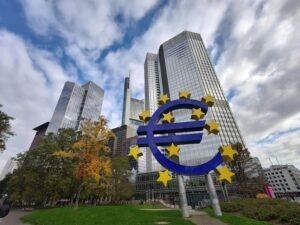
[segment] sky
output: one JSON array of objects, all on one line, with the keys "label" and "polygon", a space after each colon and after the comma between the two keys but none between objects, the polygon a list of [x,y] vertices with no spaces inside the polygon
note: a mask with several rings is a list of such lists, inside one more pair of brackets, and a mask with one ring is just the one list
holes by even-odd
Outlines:
[{"label": "sky", "polygon": [[32,128],[50,120],[65,81],[72,81],[81,84],[91,80],[102,87],[105,91],[102,113],[108,120],[111,128],[119,126],[121,122],[124,77],[131,73],[131,88],[135,98],[144,98],[144,61],[147,52],[157,53],[160,44],[185,30],[200,33],[202,37],[231,108],[251,155],[260,159],[263,166],[268,167],[272,163],[293,164],[300,169],[300,102],[299,98],[300,82],[300,0],[250,0],[246,1],[188,0],[167,1],[163,0],[100,0],[0,0],[0,102],[3,106],[2,110],[13,117],[12,130],[16,135],[7,141],[7,148],[0,156],[0,170],[8,158],[28,149],[35,134]]}]

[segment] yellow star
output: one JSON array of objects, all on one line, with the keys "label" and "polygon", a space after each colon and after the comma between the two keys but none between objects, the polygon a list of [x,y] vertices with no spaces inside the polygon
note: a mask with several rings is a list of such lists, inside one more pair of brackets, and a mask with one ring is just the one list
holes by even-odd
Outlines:
[{"label": "yellow star", "polygon": [[165,123],[169,123],[174,122],[174,118],[175,119],[171,112],[167,113],[163,113],[163,118],[162,122]]},{"label": "yellow star", "polygon": [[130,157],[132,157],[137,160],[139,157],[143,155],[143,154],[139,149],[137,145],[133,147],[130,147],[130,153],[127,155]]},{"label": "yellow star", "polygon": [[213,96],[208,96],[210,95],[202,97],[201,101],[205,103],[210,107],[212,107],[214,103],[215,99]]},{"label": "yellow star", "polygon": [[159,178],[157,180],[158,182],[162,182],[165,187],[166,187],[168,182],[173,179],[171,177],[169,174],[169,171],[167,170],[164,171],[159,171]]},{"label": "yellow star", "polygon": [[161,95],[159,101],[159,105],[162,105],[170,101],[170,97],[169,99],[168,95]]},{"label": "yellow star", "polygon": [[226,165],[222,168],[218,168],[214,171],[219,175],[219,180],[224,181],[228,183],[231,183],[232,181],[231,177],[235,175],[234,173],[230,171]]},{"label": "yellow star", "polygon": [[205,115],[205,113],[200,109],[202,108],[197,109],[195,108],[193,109],[192,110],[192,114],[191,119],[197,120],[202,119]]},{"label": "yellow star", "polygon": [[180,149],[178,146],[173,143],[172,142],[171,146],[167,147],[166,150],[168,151],[169,155],[169,157],[172,157],[173,155],[179,157],[179,153]]},{"label": "yellow star", "polygon": [[219,132],[219,124],[215,121],[211,121],[205,125],[205,129],[207,129],[208,133],[209,134],[213,133],[214,134],[218,134]]},{"label": "yellow star", "polygon": [[233,149],[231,145],[226,145],[228,146],[221,146],[219,149],[224,160],[229,162],[234,160],[234,155],[238,154],[237,153],[237,151]]},{"label": "yellow star", "polygon": [[188,91],[180,91],[179,94],[179,98],[182,99],[188,99],[192,96],[191,95]]},{"label": "yellow star", "polygon": [[143,111],[143,112],[139,114],[139,119],[145,122],[149,121],[150,119],[150,112],[148,111]]}]

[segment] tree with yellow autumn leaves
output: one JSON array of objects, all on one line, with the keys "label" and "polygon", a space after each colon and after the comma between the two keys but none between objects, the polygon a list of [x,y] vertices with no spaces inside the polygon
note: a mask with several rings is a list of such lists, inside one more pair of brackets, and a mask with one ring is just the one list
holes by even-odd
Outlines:
[{"label": "tree with yellow autumn leaves", "polygon": [[109,140],[114,137],[113,133],[109,128],[107,124],[107,120],[102,116],[96,121],[88,120],[84,120],[81,124],[81,133],[77,141],[72,145],[71,149],[66,151],[62,149],[55,152],[54,155],[57,157],[70,158],[74,158],[75,164],[73,174],[78,183],[76,198],[75,208],[78,208],[79,201],[81,192],[84,187],[92,183],[97,183],[95,184],[103,183],[111,174],[111,161],[108,155],[110,149],[107,145]]}]

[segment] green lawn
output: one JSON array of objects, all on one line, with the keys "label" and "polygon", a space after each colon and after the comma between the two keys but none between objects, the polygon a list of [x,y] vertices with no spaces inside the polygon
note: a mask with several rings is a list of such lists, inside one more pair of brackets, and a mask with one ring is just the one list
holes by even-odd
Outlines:
[{"label": "green lawn", "polygon": [[[235,215],[236,214],[224,213],[223,211],[222,215],[223,213],[222,217],[216,217],[217,218],[225,223],[229,225],[274,225],[271,223],[262,221],[258,221],[253,219],[241,216]],[[207,212],[210,216],[215,217],[213,213],[213,210],[210,208],[205,208],[204,211]]]},{"label": "green lawn", "polygon": [[[37,225],[109,225],[153,225],[157,222],[169,222],[170,225],[190,225],[194,224],[189,221],[182,219],[180,211],[176,210],[160,211],[139,210],[142,208],[147,208],[150,206],[127,205],[120,206],[108,206],[86,207],[82,207],[77,210],[73,210],[75,209],[70,207],[62,208],[58,208],[43,210],[36,211],[29,215],[23,216],[22,221]],[[151,209],[156,207],[150,207]]]}]

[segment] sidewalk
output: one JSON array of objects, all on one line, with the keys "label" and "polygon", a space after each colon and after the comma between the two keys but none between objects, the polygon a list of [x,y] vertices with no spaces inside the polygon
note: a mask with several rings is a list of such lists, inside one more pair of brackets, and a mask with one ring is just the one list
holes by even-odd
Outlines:
[{"label": "sidewalk", "polygon": [[27,225],[19,220],[19,219],[25,215],[29,214],[31,212],[26,212],[19,210],[11,210],[9,214],[5,217],[1,219],[0,220],[0,225]]},{"label": "sidewalk", "polygon": [[226,225],[226,224],[217,219],[211,217],[206,213],[202,211],[192,211],[190,212],[191,218],[188,219],[194,223],[194,224],[199,225]]}]

